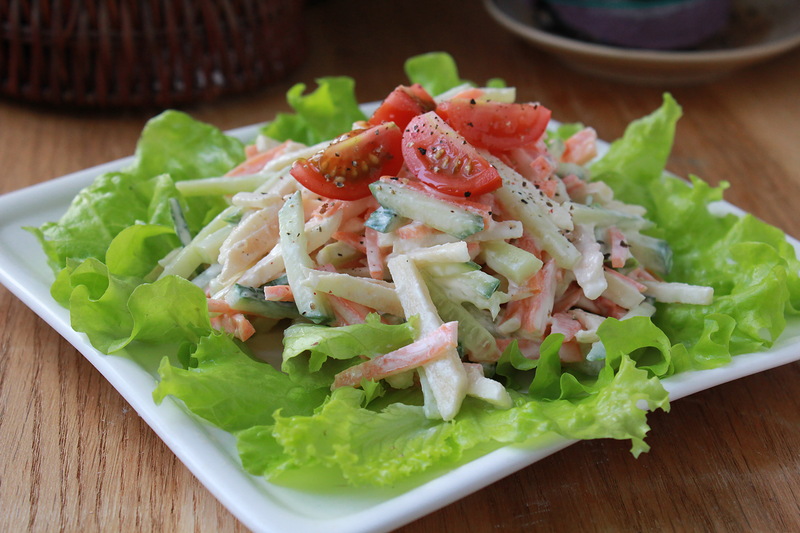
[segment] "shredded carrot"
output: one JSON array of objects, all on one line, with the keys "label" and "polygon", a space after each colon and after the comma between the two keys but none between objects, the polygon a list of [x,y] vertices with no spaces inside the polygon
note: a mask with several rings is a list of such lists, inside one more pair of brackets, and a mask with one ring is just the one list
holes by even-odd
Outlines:
[{"label": "shredded carrot", "polygon": [[379,232],[370,227],[366,227],[364,236],[365,252],[370,273],[370,276],[374,279],[383,280],[386,267],[385,255],[378,242],[379,236]]},{"label": "shredded carrot", "polygon": [[395,230],[395,235],[401,239],[414,239],[427,237],[437,232],[432,228],[419,221],[412,221]]},{"label": "shredded carrot", "polygon": [[531,338],[540,339],[544,336],[553,309],[557,280],[558,270],[554,262],[551,258],[544,265],[528,282],[532,295],[524,299],[512,301],[507,304],[507,314],[506,319],[516,315],[521,321],[520,332]]},{"label": "shredded carrot", "polygon": [[255,333],[255,329],[246,317],[241,313],[235,313],[233,314],[223,314],[216,316],[210,318],[211,326],[215,329],[229,333],[242,341],[246,341]]},{"label": "shredded carrot", "polygon": [[215,313],[222,314],[231,313],[235,312],[229,305],[225,300],[209,298],[207,300],[208,309],[210,313]]},{"label": "shredded carrot", "polygon": [[518,338],[498,338],[497,343],[498,347],[501,351],[505,351],[511,343],[515,341],[517,342],[517,346],[521,353],[525,358],[534,360],[540,358],[540,352],[541,340],[526,339]]},{"label": "shredded carrot", "polygon": [[249,159],[253,157],[259,153],[259,151],[258,147],[254,144],[250,144],[245,147],[245,155],[246,159]]},{"label": "shredded carrot", "polygon": [[571,339],[571,340],[563,342],[559,350],[559,357],[562,362],[574,363],[583,361],[585,357],[580,345],[575,339]]},{"label": "shredded carrot", "polygon": [[583,165],[587,163],[597,155],[597,134],[593,128],[587,127],[577,132],[565,141],[565,149],[561,156],[561,160],[568,163]]},{"label": "shredded carrot", "polygon": [[448,322],[410,344],[386,354],[381,355],[349,368],[336,375],[331,389],[347,386],[359,387],[362,380],[369,380],[382,379],[412,369],[416,368],[445,355],[448,351],[457,348],[457,322]]},{"label": "shredded carrot", "polygon": [[269,285],[264,287],[264,296],[267,301],[288,302],[295,300],[290,285]]},{"label": "shredded carrot", "polygon": [[565,312],[554,313],[550,320],[551,329],[550,330],[550,334],[559,333],[563,334],[565,342],[573,339],[577,333],[583,329],[583,325],[570,314]]},{"label": "shredded carrot", "polygon": [[478,88],[471,88],[460,92],[454,96],[454,98],[473,99],[478,99],[484,96],[484,91]]},{"label": "shredded carrot", "polygon": [[247,159],[229,172],[225,175],[229,177],[255,174],[262,170],[268,162],[285,152],[289,144],[289,140],[270,149],[263,152],[256,152],[251,155],[246,151]]},{"label": "shredded carrot", "polygon": [[630,250],[625,240],[624,234],[616,227],[613,226],[608,229],[608,236],[611,246],[611,253],[610,257],[611,261],[611,266],[614,268],[620,268],[624,267],[626,262],[631,256]]},{"label": "shredded carrot", "polygon": [[637,267],[627,274],[632,279],[639,281],[664,281],[660,277],[655,275],[649,271],[644,269],[641,267]]},{"label": "shredded carrot", "polygon": [[337,231],[332,234],[333,239],[344,243],[365,254],[367,250],[364,236],[348,231]]},{"label": "shredded carrot", "polygon": [[627,276],[617,271],[607,267],[604,267],[605,272],[619,279],[625,283],[634,287],[637,291],[641,292],[645,292],[648,288],[643,284],[637,280],[629,276]]},{"label": "shredded carrot", "polygon": [[334,323],[335,326],[342,326],[356,324],[361,324],[365,323],[367,315],[375,310],[363,305],[332,294],[327,295],[336,319]]},{"label": "shredded carrot", "polygon": [[553,311],[554,314],[564,312],[575,306],[583,294],[581,287],[573,281],[555,303]]},{"label": "shredded carrot", "polygon": [[575,199],[584,197],[586,194],[586,183],[574,174],[569,174],[561,179],[566,188],[567,193],[569,197]]}]

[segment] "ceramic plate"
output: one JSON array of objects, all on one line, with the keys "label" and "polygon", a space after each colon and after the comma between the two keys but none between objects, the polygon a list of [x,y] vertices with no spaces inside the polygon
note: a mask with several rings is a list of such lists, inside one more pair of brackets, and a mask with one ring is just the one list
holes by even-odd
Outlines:
[{"label": "ceramic plate", "polygon": [[[549,444],[535,448],[520,446],[505,447],[447,471],[439,471],[394,488],[337,489],[325,492],[302,491],[275,485],[246,473],[241,469],[233,437],[194,417],[178,403],[169,399],[158,405],[153,404],[151,393],[155,386],[155,378],[129,360],[101,354],[90,345],[85,336],[71,329],[68,313],[51,299],[48,291],[54,277],[35,238],[21,228],[59,219],[75,195],[101,173],[119,169],[131,163],[129,158],[92,168],[5,195],[0,198],[0,281],[79,350],[108,380],[206,487],[247,527],[255,532],[360,533],[388,531],[410,522],[482,488],[567,446],[574,442],[556,437]],[[687,373],[664,380],[673,400],[728,381],[800,359],[800,320],[795,320],[769,352],[739,356],[725,368]],[[253,139],[257,126],[229,132],[243,139]],[[736,210],[727,204],[721,204],[723,210]],[[796,250],[800,251],[800,243],[791,239]]]},{"label": "ceramic plate", "polygon": [[685,85],[713,80],[733,71],[774,57],[800,45],[800,11],[797,0],[734,0],[732,22],[719,38],[696,50],[688,51],[663,51],[630,49],[591,43],[551,32],[545,28],[534,10],[535,0],[484,0],[485,8],[497,22],[535,47],[559,58],[566,64],[582,72],[618,81],[651,84]]}]

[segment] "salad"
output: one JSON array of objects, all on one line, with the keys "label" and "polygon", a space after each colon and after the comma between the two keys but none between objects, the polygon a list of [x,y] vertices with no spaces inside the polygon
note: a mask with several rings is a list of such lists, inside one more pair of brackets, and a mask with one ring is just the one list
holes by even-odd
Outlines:
[{"label": "salad", "polygon": [[325,482],[389,486],[420,472],[453,466],[473,456],[510,443],[536,444],[552,437],[630,439],[634,456],[648,450],[646,411],[670,406],[660,379],[675,373],[724,365],[735,355],[768,348],[800,305],[800,266],[783,232],[750,216],[719,215],[708,208],[723,192],[692,176],[690,183],[664,173],[681,109],[668,94],[655,112],[631,124],[624,136],[599,155],[595,130],[580,124],[556,125],[544,104],[516,102],[516,90],[495,79],[481,86],[461,79],[451,57],[435,52],[407,60],[408,79],[367,114],[356,102],[352,79],[325,77],[309,95],[300,84],[286,95],[295,113],[278,115],[248,145],[176,110],[166,112],[147,123],[130,169],[100,176],[76,197],[62,220],[30,229],[38,238],[56,275],[51,294],[70,311],[72,326],[102,352],[133,358],[158,377],[153,399],[178,398],[193,414],[234,435],[244,469],[275,481],[313,488]]}]

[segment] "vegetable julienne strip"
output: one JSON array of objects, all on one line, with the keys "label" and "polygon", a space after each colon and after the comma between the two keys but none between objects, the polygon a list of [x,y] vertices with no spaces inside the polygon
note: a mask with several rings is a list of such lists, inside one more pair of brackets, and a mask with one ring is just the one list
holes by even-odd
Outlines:
[{"label": "vegetable julienne strip", "polygon": [[[583,165],[594,150],[592,132],[583,127],[561,138],[558,130],[529,145],[509,149],[515,140],[479,135],[481,145],[425,144],[417,162],[442,172],[461,175],[464,183],[448,179],[446,192],[418,183],[412,168],[401,168],[394,179],[377,180],[363,199],[332,200],[294,181],[291,157],[264,155],[276,144],[260,138],[247,151],[251,163],[263,164],[260,185],[230,176],[232,188],[161,188],[179,200],[195,239],[180,248],[168,237],[141,238],[139,255],[163,264],[152,272],[124,266],[120,245],[112,245],[103,264],[96,260],[69,264],[57,279],[53,292],[70,305],[74,325],[105,347],[141,339],[153,347],[184,342],[182,368],[164,361],[156,397],[174,395],[203,417],[237,435],[245,469],[272,477],[323,460],[353,483],[391,483],[408,474],[452,461],[471,446],[527,441],[549,431],[576,438],[631,438],[635,455],[645,450],[646,422],[640,399],[651,408],[668,405],[657,378],[693,366],[693,354],[712,338],[721,346],[718,364],[742,349],[741,338],[767,345],[779,334],[774,316],[799,306],[796,258],[788,256],[780,238],[747,218],[738,236],[758,239],[759,258],[784,273],[787,284],[763,283],[772,297],[758,299],[763,308],[740,321],[729,301],[738,293],[709,294],[738,285],[730,264],[716,266],[723,279],[693,278],[691,264],[717,261],[699,252],[713,248],[706,243],[689,249],[681,217],[663,217],[657,200],[667,196],[709,225],[723,227],[715,235],[732,235],[733,220],[708,218],[704,203],[715,195],[696,182],[692,195],[662,179],[664,146],[668,147],[677,115],[673,101],[666,97],[663,107],[646,120],[647,128],[631,127],[636,142],[622,142],[589,169]],[[388,374],[362,372],[364,392],[345,386],[328,393],[337,376],[349,368],[381,367],[381,357],[423,339],[446,322],[458,322],[458,348],[449,344],[441,357]],[[355,134],[308,148],[294,146],[294,157],[313,158],[321,149],[331,157],[349,153],[330,180],[346,188],[350,180],[373,179],[372,149],[399,153],[388,136],[364,152],[352,143]],[[247,323],[260,332],[302,312],[314,321],[348,325],[334,328],[299,320],[284,332],[283,375],[249,357],[219,328],[243,339],[250,334]],[[506,111],[512,91],[464,86],[434,100],[467,99],[450,108],[482,118]],[[336,453],[324,450],[318,435],[354,420],[370,421],[358,431],[337,434]],[[480,186],[469,184],[473,163],[484,170],[481,160],[493,161],[501,179],[484,175]],[[259,218],[278,222],[278,243],[270,247],[269,231],[246,229]],[[195,179],[222,176],[241,161],[225,157],[228,162]],[[444,56],[430,56],[437,78],[452,72]],[[152,224],[127,227],[119,238],[154,232]],[[735,258],[750,270],[749,242],[740,243]],[[100,276],[105,298],[87,290],[87,280]],[[678,247],[672,258],[667,240],[647,235],[654,227]],[[215,207],[199,218],[193,210],[207,201]],[[350,235],[365,243],[334,241],[333,235]],[[191,217],[213,220],[204,229],[192,224]],[[388,425],[393,430],[377,438],[369,432]],[[630,164],[631,160],[654,162],[651,169]],[[267,130],[276,136],[284,119]],[[248,164],[233,173],[253,172]],[[299,453],[294,443],[316,454]],[[410,132],[403,142],[419,142]],[[651,350],[639,361],[640,347]],[[429,430],[443,436],[431,442]],[[641,155],[652,144],[656,154]],[[154,222],[172,224],[172,216]],[[685,303],[662,304],[659,299]]]}]

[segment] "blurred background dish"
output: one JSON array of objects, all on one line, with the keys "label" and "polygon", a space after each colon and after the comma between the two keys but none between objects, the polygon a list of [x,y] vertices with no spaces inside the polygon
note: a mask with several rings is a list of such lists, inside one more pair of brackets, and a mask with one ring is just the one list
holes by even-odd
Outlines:
[{"label": "blurred background dish", "polygon": [[729,24],[731,0],[533,0],[533,3],[550,9],[556,21],[564,26],[565,30],[575,32],[576,37],[604,44],[635,48],[658,49],[679,49],[697,46],[721,32]]},{"label": "blurred background dish", "polygon": [[572,27],[566,26],[551,7],[544,2],[525,0],[484,0],[484,4],[489,13],[499,24],[539,49],[556,56],[567,65],[582,72],[619,81],[636,83],[682,85],[711,81],[733,71],[773,57],[800,45],[800,11],[796,0],[732,0],[727,24],[719,30],[712,28],[706,37],[692,49],[670,50],[630,48],[589,41]]}]

